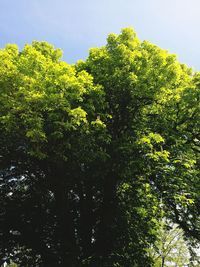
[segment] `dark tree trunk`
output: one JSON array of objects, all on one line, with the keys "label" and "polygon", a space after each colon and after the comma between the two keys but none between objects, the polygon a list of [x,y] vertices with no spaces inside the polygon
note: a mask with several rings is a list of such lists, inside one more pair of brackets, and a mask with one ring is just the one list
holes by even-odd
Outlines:
[{"label": "dark tree trunk", "polygon": [[93,251],[92,250],[92,232],[94,220],[93,215],[93,209],[92,190],[92,186],[88,180],[86,185],[82,184],[79,186],[80,206],[80,234],[82,253],[82,258],[85,259],[92,255]]},{"label": "dark tree trunk", "polygon": [[55,202],[55,209],[56,207],[55,213],[57,222],[55,231],[56,233],[56,239],[59,262],[56,264],[61,267],[77,267],[78,251],[76,241],[74,220],[72,212],[70,193],[71,188],[70,184],[70,180],[67,174],[67,169],[66,171],[65,163],[61,161],[57,163],[45,163],[45,169],[47,174],[47,178],[50,189],[54,194]]},{"label": "dark tree trunk", "polygon": [[161,267],[164,267],[165,259],[162,255],[162,258]]},{"label": "dark tree trunk", "polygon": [[77,265],[77,251],[75,237],[75,231],[73,219],[70,209],[69,201],[68,197],[68,193],[65,187],[64,188],[62,184],[61,183],[59,187],[58,185],[55,191],[55,197],[57,213],[57,231],[58,241],[60,244],[60,266],[64,267],[68,266],[69,267],[76,267]]},{"label": "dark tree trunk", "polygon": [[114,245],[115,242],[114,237],[116,238],[114,231],[115,226],[116,222],[115,220],[116,218],[116,208],[117,204],[116,199],[116,177],[112,174],[114,173],[110,173],[105,179],[103,190],[103,200],[100,215],[100,221],[97,234],[96,247],[96,251],[98,256],[103,256],[103,258],[105,258],[113,251]]}]

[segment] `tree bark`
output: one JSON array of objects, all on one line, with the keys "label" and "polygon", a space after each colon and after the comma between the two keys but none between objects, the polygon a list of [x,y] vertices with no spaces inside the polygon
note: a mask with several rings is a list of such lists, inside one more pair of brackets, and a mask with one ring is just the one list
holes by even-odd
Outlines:
[{"label": "tree bark", "polygon": [[92,255],[93,251],[92,242],[92,230],[94,226],[93,209],[92,191],[92,187],[91,183],[87,180],[87,184],[83,184],[83,183],[79,185],[80,206],[80,234],[82,253],[82,258],[85,259]]},{"label": "tree bark", "polygon": [[60,244],[60,266],[63,267],[76,267],[77,265],[77,251],[75,237],[75,231],[73,219],[70,209],[69,201],[68,197],[68,193],[65,187],[61,184],[56,188],[55,193],[55,197],[57,213],[57,218],[58,222],[57,229],[58,241]]},{"label": "tree bark", "polygon": [[108,176],[105,179],[103,190],[103,200],[100,215],[100,221],[98,229],[96,247],[96,251],[98,256],[101,256],[106,257],[113,251],[114,245],[114,240],[116,237],[114,232],[113,231],[115,225],[116,211],[116,178],[111,171]]},{"label": "tree bark", "polygon": [[164,267],[165,259],[162,255],[162,258],[161,267]]}]

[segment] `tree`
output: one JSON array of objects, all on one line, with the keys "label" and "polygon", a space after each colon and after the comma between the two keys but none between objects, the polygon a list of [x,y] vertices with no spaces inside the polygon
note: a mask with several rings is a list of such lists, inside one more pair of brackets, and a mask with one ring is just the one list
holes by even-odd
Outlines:
[{"label": "tree", "polygon": [[[123,29],[120,35],[109,34],[106,46],[99,48],[91,49],[89,57],[85,62],[81,61],[74,65],[70,65],[60,60],[61,52],[45,42],[35,42],[31,45],[26,45],[20,53],[15,45],[9,45],[0,51],[0,111],[1,207],[1,224],[0,231],[3,237],[1,256],[10,258],[11,253],[14,261],[24,266],[28,264],[34,266],[106,266],[152,266],[147,251],[149,244],[155,241],[156,229],[160,199],[164,196],[164,204],[169,216],[181,226],[187,234],[199,239],[199,193],[198,186],[199,164],[199,88],[199,76],[177,61],[176,57],[146,41],[140,42],[132,29]],[[17,247],[22,252],[20,257],[15,252]],[[29,254],[28,260],[24,255]]]},{"label": "tree", "polygon": [[6,266],[8,267],[19,267],[13,262],[12,262],[8,265]]},{"label": "tree", "polygon": [[188,247],[186,242],[184,238],[184,234],[183,230],[178,227],[178,225],[170,223],[170,221],[165,218],[163,218],[160,222],[158,228],[157,235],[157,239],[150,249],[150,255],[153,259],[154,265],[155,267],[174,266],[179,267],[188,266],[190,258],[190,255]]},{"label": "tree", "polygon": [[[48,256],[44,260],[51,261],[44,264],[54,264],[49,256],[47,240],[42,241],[42,236],[49,226],[51,215],[46,215],[45,201],[53,202],[56,221],[55,232],[57,245],[63,254],[59,256],[64,265],[72,265],[70,257],[66,258],[65,254],[70,252],[75,258],[75,242],[73,221],[69,202],[74,202],[75,194],[73,187],[79,187],[74,180],[78,179],[78,175],[84,164],[80,161],[87,155],[86,161],[91,159],[87,150],[87,145],[94,148],[90,136],[93,131],[98,136],[104,125],[94,112],[98,112],[98,107],[94,106],[95,102],[101,103],[102,94],[99,86],[93,86],[92,77],[84,71],[77,73],[73,67],[60,61],[57,55],[61,54],[48,44],[35,42],[32,46],[27,45],[20,54],[14,46],[9,46],[1,52],[2,61],[1,68],[1,86],[2,90],[1,99],[1,133],[2,177],[9,182],[10,177],[14,187],[21,187],[17,188],[8,188],[6,206],[3,212],[7,214],[4,218],[9,217],[9,224],[5,223],[4,236],[7,241],[10,236],[10,232],[13,227],[21,233],[21,227],[25,227],[22,234],[23,242],[28,242],[28,248],[41,251]],[[13,207],[12,202],[16,202],[14,190],[27,200],[25,206],[29,203],[32,214],[28,211],[27,217],[23,223],[19,218],[19,226],[16,221],[12,223],[16,218],[12,211]],[[38,214],[42,215],[44,225],[38,225]],[[100,156],[101,150],[92,155],[93,158]],[[31,233],[32,229],[26,223],[31,220],[31,227],[35,232]],[[79,151],[81,145],[85,145],[86,149]],[[22,184],[27,182],[24,190]],[[28,208],[22,206],[15,211],[20,209]],[[30,234],[32,241],[29,245]],[[13,196],[9,195],[11,189]],[[42,248],[37,248],[39,243]],[[35,244],[33,248],[33,238]],[[18,202],[19,206],[23,203]]]},{"label": "tree", "polygon": [[[120,176],[118,183],[128,182],[128,187],[134,188],[138,183],[140,190],[145,183],[151,188],[150,192],[159,199],[163,198],[173,220],[180,224],[189,235],[199,237],[199,215],[198,201],[199,195],[195,189],[198,183],[199,167],[199,141],[198,137],[199,121],[199,89],[194,85],[195,76],[186,66],[177,62],[176,57],[146,41],[140,42],[133,31],[125,28],[119,36],[112,34],[108,36],[108,42],[105,47],[92,49],[86,63],[80,62],[78,67],[86,69],[94,78],[94,82],[101,85],[104,89],[106,101],[108,105],[107,109],[111,117],[106,123],[115,145],[110,158],[114,159],[114,168]],[[133,204],[135,199],[144,199],[144,195],[139,197],[135,192],[129,203]],[[105,248],[103,241],[101,246]],[[133,229],[138,231],[137,226]]]}]

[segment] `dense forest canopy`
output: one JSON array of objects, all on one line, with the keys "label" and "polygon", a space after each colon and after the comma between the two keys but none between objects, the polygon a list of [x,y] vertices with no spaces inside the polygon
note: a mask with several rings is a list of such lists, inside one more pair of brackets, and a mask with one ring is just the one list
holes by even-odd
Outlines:
[{"label": "dense forest canopy", "polygon": [[153,264],[148,252],[149,248],[156,242],[156,235],[160,219],[164,215],[183,229],[185,234],[193,244],[200,239],[200,184],[199,180],[200,148],[200,74],[180,63],[175,56],[147,41],[140,42],[132,28],[122,29],[119,35],[109,34],[106,46],[91,49],[88,58],[73,65],[69,65],[61,60],[62,52],[46,42],[34,42],[19,51],[16,45],[8,45],[0,51],[0,214],[0,260],[10,259],[22,266],[64,267],[93,266],[147,267]]}]

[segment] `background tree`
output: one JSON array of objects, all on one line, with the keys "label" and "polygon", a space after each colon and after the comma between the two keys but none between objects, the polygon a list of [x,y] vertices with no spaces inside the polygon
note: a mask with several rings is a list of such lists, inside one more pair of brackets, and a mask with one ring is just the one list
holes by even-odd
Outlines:
[{"label": "background tree", "polygon": [[184,238],[184,234],[183,230],[178,227],[178,225],[170,223],[170,221],[165,218],[162,218],[158,225],[157,238],[155,242],[150,249],[150,256],[153,260],[154,264],[155,267],[174,266],[179,267],[188,266],[190,259],[190,255],[188,247],[186,242]]}]

